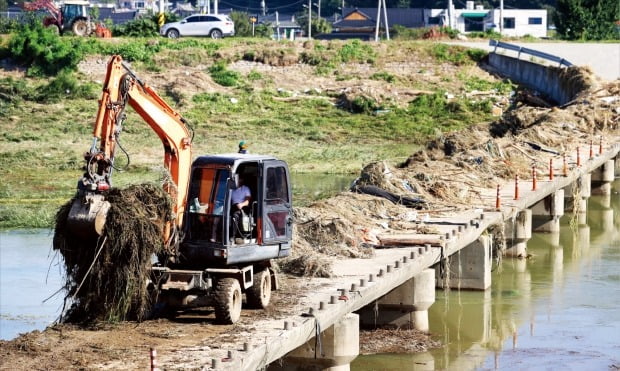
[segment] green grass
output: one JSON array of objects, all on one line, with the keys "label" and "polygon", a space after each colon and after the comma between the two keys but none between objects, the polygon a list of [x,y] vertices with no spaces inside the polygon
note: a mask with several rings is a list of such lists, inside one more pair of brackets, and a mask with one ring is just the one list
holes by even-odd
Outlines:
[{"label": "green grass", "polygon": [[[226,87],[217,92],[205,91],[191,92],[165,87],[157,92],[168,102],[174,105],[195,131],[193,155],[234,152],[240,139],[250,143],[250,152],[274,155],[287,161],[294,172],[358,174],[362,167],[373,161],[401,162],[430,138],[490,119],[490,101],[472,102],[460,96],[448,101],[444,94],[447,86],[458,85],[466,91],[495,89],[504,92],[513,86],[508,82],[483,80],[465,72],[441,78],[429,85],[413,76],[396,76],[384,70],[383,63],[406,61],[412,58],[428,58],[436,64],[444,63],[472,68],[479,56],[457,47],[421,42],[374,44],[355,42],[313,42],[300,48],[291,43],[237,39],[233,40],[184,39],[175,41],[164,39],[120,39],[112,43],[95,39],[81,41],[88,53],[121,52],[134,61],[133,67],[139,77],[141,71],[165,71],[172,67],[185,66],[204,69],[215,82]],[[100,85],[91,83],[77,73],[66,71],[48,78],[0,79],[0,113],[2,117],[0,136],[0,228],[50,227],[56,209],[73,195],[84,164],[83,153],[90,147]],[[361,76],[345,67],[351,63],[372,69],[364,81],[413,89],[432,90],[434,94],[420,96],[408,104],[397,106],[386,98],[380,104],[371,98],[356,98],[351,111],[335,105],[339,94],[311,93],[298,100],[289,92],[277,91],[278,83],[265,73],[252,70],[245,75],[229,68],[230,63],[241,59],[272,60],[295,57],[315,63],[316,73],[356,85]],[[131,164],[128,171],[113,175],[114,186],[157,180],[162,171],[163,151],[160,140],[132,109],[128,109],[120,143],[129,153]],[[126,158],[119,152],[116,164],[126,164]]]}]

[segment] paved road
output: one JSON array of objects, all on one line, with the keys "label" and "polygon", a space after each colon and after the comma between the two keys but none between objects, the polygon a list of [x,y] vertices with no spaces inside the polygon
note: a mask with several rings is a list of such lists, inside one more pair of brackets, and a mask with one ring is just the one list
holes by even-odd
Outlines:
[{"label": "paved road", "polygon": [[[620,78],[620,43],[566,43],[562,42],[552,43],[531,43],[511,42],[509,43],[555,55],[580,66],[587,65],[593,69],[594,73],[606,80],[615,80]],[[488,50],[491,50],[487,42],[457,42],[456,44]]]}]

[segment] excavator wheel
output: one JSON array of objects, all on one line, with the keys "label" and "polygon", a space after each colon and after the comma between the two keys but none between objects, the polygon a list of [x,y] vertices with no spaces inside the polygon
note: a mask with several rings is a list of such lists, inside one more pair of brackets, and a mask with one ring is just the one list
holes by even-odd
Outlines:
[{"label": "excavator wheel", "polygon": [[239,282],[236,278],[221,278],[217,280],[214,296],[216,321],[222,324],[235,324],[239,319],[241,314],[242,298],[242,294]]},{"label": "excavator wheel", "polygon": [[74,21],[72,25],[72,29],[73,33],[77,36],[89,36],[89,30],[90,28],[86,19],[79,19],[75,21]]},{"label": "excavator wheel", "polygon": [[271,297],[271,280],[269,268],[265,268],[265,269],[254,274],[253,279],[253,284],[246,292],[248,307],[256,309],[263,309],[268,308]]}]

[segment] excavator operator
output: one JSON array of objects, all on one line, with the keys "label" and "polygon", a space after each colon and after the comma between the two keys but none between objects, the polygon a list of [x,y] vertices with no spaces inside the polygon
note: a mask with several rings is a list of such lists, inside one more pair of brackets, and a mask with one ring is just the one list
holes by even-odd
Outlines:
[{"label": "excavator operator", "polygon": [[237,186],[232,192],[231,198],[231,202],[233,206],[231,211],[232,215],[232,225],[234,233],[241,230],[240,222],[243,215],[243,208],[249,206],[251,198],[251,193],[249,187],[245,185],[245,181],[244,177],[240,175],[237,180]]}]

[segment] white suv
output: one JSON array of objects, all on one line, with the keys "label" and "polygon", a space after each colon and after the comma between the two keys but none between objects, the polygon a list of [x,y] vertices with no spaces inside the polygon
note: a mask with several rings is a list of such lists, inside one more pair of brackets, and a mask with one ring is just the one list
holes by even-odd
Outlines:
[{"label": "white suv", "polygon": [[179,22],[174,22],[163,25],[160,30],[160,35],[172,38],[177,38],[181,36],[208,36],[214,39],[218,39],[227,36],[234,36],[234,23],[227,15],[217,14],[195,14],[187,17]]}]

